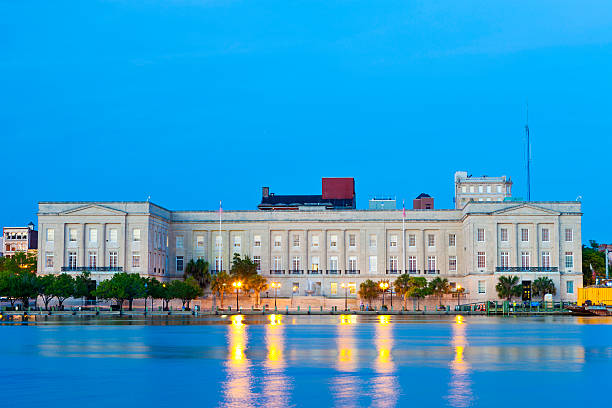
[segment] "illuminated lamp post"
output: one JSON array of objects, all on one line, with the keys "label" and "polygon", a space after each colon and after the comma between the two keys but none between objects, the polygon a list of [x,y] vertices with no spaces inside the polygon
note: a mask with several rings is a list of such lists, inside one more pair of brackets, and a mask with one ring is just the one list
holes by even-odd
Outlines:
[{"label": "illuminated lamp post", "polygon": [[238,298],[239,290],[242,285],[242,282],[240,281],[234,281],[232,284],[232,286],[236,288],[236,309],[238,312],[239,308],[239,302]]}]

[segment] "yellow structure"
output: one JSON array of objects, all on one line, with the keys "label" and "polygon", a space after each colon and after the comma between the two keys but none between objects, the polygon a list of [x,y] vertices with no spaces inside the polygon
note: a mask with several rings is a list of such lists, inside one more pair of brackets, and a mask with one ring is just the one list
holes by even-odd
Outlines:
[{"label": "yellow structure", "polygon": [[612,288],[608,287],[603,288],[599,287],[586,287],[584,288],[578,288],[578,305],[583,305],[587,300],[591,301],[593,305],[608,305],[612,306]]}]

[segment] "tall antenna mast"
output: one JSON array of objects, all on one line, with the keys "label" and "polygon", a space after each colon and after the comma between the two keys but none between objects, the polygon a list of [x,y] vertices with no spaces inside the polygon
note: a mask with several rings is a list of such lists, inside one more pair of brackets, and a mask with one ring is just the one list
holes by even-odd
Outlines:
[{"label": "tall antenna mast", "polygon": [[527,103],[527,108],[526,123],[525,128],[527,139],[527,201],[531,201],[530,182],[530,163],[531,159],[530,144],[530,135],[528,123],[528,101]]}]

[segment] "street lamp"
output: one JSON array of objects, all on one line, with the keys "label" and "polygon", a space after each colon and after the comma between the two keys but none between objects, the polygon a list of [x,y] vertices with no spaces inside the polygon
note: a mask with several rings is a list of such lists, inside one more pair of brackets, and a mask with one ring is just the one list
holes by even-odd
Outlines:
[{"label": "street lamp", "polygon": [[238,297],[240,287],[242,286],[242,282],[240,281],[234,281],[232,284],[232,286],[236,288],[236,309],[238,312],[239,308]]},{"label": "street lamp", "polygon": [[457,303],[458,308],[460,305],[460,297],[463,290],[462,289],[461,285],[457,285],[456,289],[458,302]]},{"label": "street lamp", "polygon": [[279,282],[273,282],[272,281],[271,286],[274,290],[274,299],[275,311],[277,307],[277,300],[276,302],[277,296],[277,289],[279,289],[281,285]]},{"label": "street lamp", "polygon": [[389,286],[388,282],[383,281],[379,283],[379,286],[382,291],[383,295],[382,303],[382,307],[386,306],[385,305],[384,299],[385,293]]},{"label": "street lamp", "polygon": [[347,298],[348,284],[344,283],[341,283],[341,287],[345,289],[345,309],[343,310],[347,311],[348,310],[347,305]]},{"label": "street lamp", "polygon": [[297,292],[298,288],[298,287],[294,285],[292,288],[291,301],[291,307],[293,307],[293,297],[295,292]]},{"label": "street lamp", "polygon": [[[164,310],[168,310],[168,306],[167,302],[168,302],[166,299],[162,299],[162,305],[164,305],[164,300],[166,303],[166,307],[163,307]],[[166,283],[164,283],[163,282],[162,286],[165,290],[166,286]],[[164,296],[166,296],[165,291],[164,292]]]}]

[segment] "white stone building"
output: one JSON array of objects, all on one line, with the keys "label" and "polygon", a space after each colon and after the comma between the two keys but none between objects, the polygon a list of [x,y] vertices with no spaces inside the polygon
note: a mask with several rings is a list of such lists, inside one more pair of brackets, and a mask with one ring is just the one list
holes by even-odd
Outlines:
[{"label": "white stone building", "polygon": [[582,287],[581,254],[581,204],[577,202],[519,202],[469,201],[461,209],[441,210],[406,210],[404,223],[402,210],[330,210],[320,209],[305,211],[223,211],[220,225],[218,211],[171,211],[149,202],[40,202],[38,217],[40,231],[38,273],[76,273],[88,269],[95,280],[102,280],[121,270],[166,280],[182,278],[184,265],[191,259],[203,258],[209,262],[213,273],[218,270],[228,270],[234,253],[249,255],[260,265],[260,273],[270,280],[282,283],[279,295],[288,296],[296,286],[295,295],[345,296],[341,284],[348,284],[352,295],[363,280],[395,279],[401,272],[432,279],[439,276],[466,289],[465,301],[497,300],[495,285],[500,275],[518,275],[523,281],[545,276],[553,280],[557,289],[556,300],[576,301],[578,287]]},{"label": "white stone building", "polygon": [[512,181],[505,176],[495,177],[483,176],[475,177],[462,170],[455,172],[455,208],[460,209],[464,207],[469,201],[485,201],[489,202],[494,201],[503,201],[511,196]]}]

